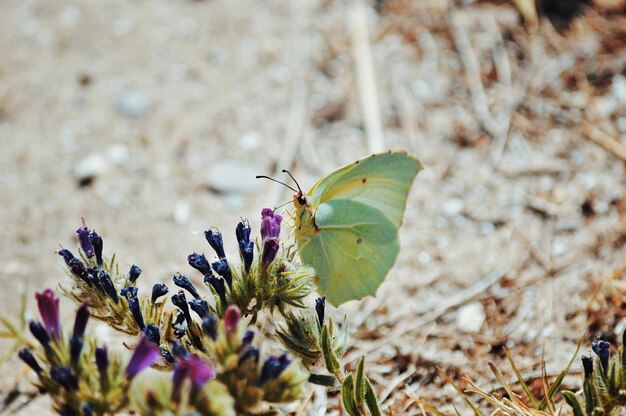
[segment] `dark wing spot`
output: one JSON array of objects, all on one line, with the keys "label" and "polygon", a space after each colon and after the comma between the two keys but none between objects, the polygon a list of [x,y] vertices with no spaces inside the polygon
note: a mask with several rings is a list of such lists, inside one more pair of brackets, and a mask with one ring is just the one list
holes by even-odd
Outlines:
[{"label": "dark wing spot", "polygon": [[368,179],[364,177],[362,180],[362,183],[365,184],[367,180]]},{"label": "dark wing spot", "polygon": [[357,164],[361,161],[358,160],[354,163]]},{"label": "dark wing spot", "polygon": [[357,244],[361,244],[363,242],[362,238],[358,238],[356,241]]}]

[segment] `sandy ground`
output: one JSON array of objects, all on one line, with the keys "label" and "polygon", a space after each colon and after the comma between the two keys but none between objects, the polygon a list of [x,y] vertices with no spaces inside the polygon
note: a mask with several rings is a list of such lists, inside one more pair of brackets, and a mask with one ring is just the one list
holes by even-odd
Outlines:
[{"label": "sandy ground", "polygon": [[[460,402],[437,374],[437,366],[457,380],[467,374],[487,388],[495,385],[486,360],[502,361],[505,346],[527,374],[539,375],[542,354],[551,373],[560,370],[571,356],[581,335],[613,337],[626,327],[619,312],[625,290],[604,281],[626,264],[626,183],[625,159],[626,127],[626,18],[621,12],[593,9],[558,31],[545,20],[535,29],[524,26],[512,5],[483,3],[455,6],[451,1],[386,1],[380,13],[367,6],[366,12],[385,147],[406,149],[417,154],[427,168],[416,179],[401,232],[403,251],[377,298],[343,306],[336,314],[348,313],[355,331],[348,361],[367,351],[368,368],[387,412],[416,415],[415,395],[441,405]],[[184,259],[191,251],[209,251],[200,232],[212,225],[222,229],[234,253],[234,226],[240,217],[248,217],[256,228],[261,208],[289,201],[289,194],[253,176],[289,167],[306,188],[323,174],[370,153],[354,56],[351,3],[331,0],[201,1],[4,1],[0,2],[0,225],[0,298],[5,315],[17,316],[17,293],[56,286],[63,273],[55,249],[74,246],[74,232],[82,217],[105,238],[105,250],[116,252],[122,266],[136,263],[144,269],[142,290],[178,271],[191,273]],[[316,393],[309,414],[335,413],[336,396]],[[3,386],[9,390],[18,378],[25,389],[24,372],[3,375]],[[24,413],[45,407],[39,398]],[[75,307],[66,301],[68,317]],[[16,369],[16,359],[3,366]],[[566,380],[575,389],[577,377]]]}]

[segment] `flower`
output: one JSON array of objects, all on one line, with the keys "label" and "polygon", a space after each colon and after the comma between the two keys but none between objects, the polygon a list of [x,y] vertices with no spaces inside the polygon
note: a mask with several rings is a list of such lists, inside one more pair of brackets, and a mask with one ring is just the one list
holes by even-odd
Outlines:
[{"label": "flower", "polygon": [[322,327],[324,323],[325,311],[325,304],[326,296],[321,296],[323,297],[320,297],[315,300],[316,304],[315,307],[318,318],[318,320],[320,328]]},{"label": "flower", "polygon": [[204,277],[204,282],[210,284],[218,295],[220,299],[222,306],[224,306],[228,304],[226,297],[226,291],[224,281],[222,278],[219,278],[211,274],[209,274]]},{"label": "flower", "polygon": [[178,358],[174,368],[172,385],[173,383],[172,400],[176,402],[180,401],[180,395],[185,379],[189,379],[192,384],[192,388],[197,391],[199,389],[215,374],[213,368],[206,361],[195,355],[188,355],[183,357]]},{"label": "flower", "polygon": [[50,378],[52,379],[67,390],[78,390],[78,381],[76,377],[68,367],[62,366],[53,366],[50,371]]},{"label": "flower", "polygon": [[182,311],[184,318],[190,326],[192,323],[192,319],[189,310],[189,306],[187,303],[186,298],[184,293],[181,289],[176,295],[172,295],[171,299],[173,304],[179,308]]},{"label": "flower", "polygon": [[87,258],[91,258],[94,254],[94,248],[90,240],[89,236],[90,232],[83,218],[83,226],[76,230],[76,231],[80,245]]},{"label": "flower", "polygon": [[29,329],[32,335],[39,341],[41,345],[45,347],[46,349],[49,348],[50,337],[48,333],[44,327],[40,322],[31,321],[29,324]]},{"label": "flower", "polygon": [[255,332],[253,330],[249,329],[244,333],[244,335],[242,338],[242,347],[246,348],[245,347],[251,344],[255,336]]},{"label": "flower", "polygon": [[205,254],[191,253],[187,258],[189,265],[197,270],[204,275],[211,273],[211,269],[209,263],[204,255]]},{"label": "flower", "polygon": [[235,306],[229,306],[226,310],[224,314],[224,323],[225,329],[228,334],[233,334],[237,331],[237,326],[241,316],[239,309]]},{"label": "flower", "polygon": [[145,327],[144,332],[145,335],[148,340],[158,345],[160,344],[160,333],[159,329],[156,325],[152,324],[150,324]]},{"label": "flower", "polygon": [[188,303],[191,309],[202,319],[207,316],[210,315],[210,312],[208,304],[206,300],[200,299],[195,299],[188,302]]},{"label": "flower", "polygon": [[23,361],[32,369],[38,374],[42,372],[43,370],[35,358],[31,350],[27,348],[24,348],[20,350],[18,354],[19,358]]},{"label": "flower", "polygon": [[202,328],[204,333],[209,336],[212,340],[216,340],[217,336],[217,318],[213,315],[211,315],[204,318],[203,317],[202,324]]},{"label": "flower", "polygon": [[250,242],[250,240],[251,228],[247,222],[247,220],[242,220],[237,224],[236,231],[236,236],[239,243],[244,242]]},{"label": "flower", "polygon": [[268,239],[278,239],[280,231],[280,227],[282,220],[282,216],[274,213],[274,210],[268,208],[264,208],[261,213],[262,217],[261,226],[261,236],[264,241]]},{"label": "flower", "polygon": [[98,287],[113,300],[115,304],[119,304],[119,300],[117,292],[113,282],[109,274],[104,270],[99,270],[97,273],[97,279]]},{"label": "flower", "polygon": [[581,357],[584,370],[584,375],[586,381],[592,377],[593,369],[593,361],[591,357],[588,357],[583,355]]},{"label": "flower", "polygon": [[136,323],[141,330],[145,329],[145,326],[139,300],[137,296],[138,290],[135,286],[130,286],[121,290],[120,293],[126,298],[129,309]]},{"label": "flower", "polygon": [[600,360],[605,375],[608,370],[608,366],[610,354],[610,343],[605,340],[597,340],[592,343],[592,350],[599,356]]},{"label": "flower", "polygon": [[83,339],[80,337],[71,336],[69,341],[70,349],[70,361],[73,367],[77,365],[80,354],[82,350],[84,343]]},{"label": "flower", "polygon": [[98,371],[102,380],[106,380],[107,376],[107,373],[109,365],[108,350],[106,346],[97,347],[95,351],[95,360]]},{"label": "flower", "polygon": [[131,283],[134,283],[139,277],[142,272],[142,269],[138,266],[136,265],[132,265],[128,273],[128,278]]},{"label": "flower", "polygon": [[240,254],[243,260],[246,273],[248,273],[252,264],[254,248],[254,243],[250,241],[250,237],[251,229],[247,221],[248,220],[243,220],[237,224],[236,231],[236,235],[240,249]]},{"label": "flower", "polygon": [[47,289],[42,292],[35,294],[39,311],[46,329],[49,335],[57,339],[61,338],[60,320],[59,311],[59,298],[55,296],[54,291]]},{"label": "flower", "polygon": [[148,340],[146,336],[142,335],[138,344],[125,370],[126,379],[131,380],[139,373],[157,361],[161,355],[158,346],[154,343]]},{"label": "flower", "polygon": [[95,230],[92,230],[89,234],[89,239],[93,247],[94,253],[96,257],[96,262],[98,267],[102,267],[103,263],[102,255],[103,247],[103,241],[101,237],[97,234]]},{"label": "flower", "polygon": [[81,261],[74,257],[74,256],[68,249],[62,249],[57,252],[60,256],[62,256],[71,273],[77,277],[84,281],[91,287],[91,283],[89,279],[87,270]]},{"label": "flower", "polygon": [[253,359],[255,364],[258,363],[260,353],[259,349],[251,346],[250,346],[245,349],[238,359],[238,364],[244,363],[247,359],[251,358]]},{"label": "flower", "polygon": [[278,252],[279,248],[279,243],[277,239],[269,239],[265,241],[263,246],[262,261],[262,265],[268,265],[273,262]]},{"label": "flower", "polygon": [[231,289],[232,287],[232,273],[227,260],[226,259],[222,259],[218,261],[211,264],[216,273],[222,277],[226,282]]},{"label": "flower", "polygon": [[266,383],[270,380],[276,378],[288,367],[291,362],[286,353],[282,353],[279,357],[273,356],[269,357],[264,364],[258,381],[258,385],[262,387]]},{"label": "flower", "polygon": [[78,338],[83,338],[88,320],[90,316],[88,306],[88,302],[83,302],[76,312],[76,316],[73,331],[72,336]]},{"label": "flower", "polygon": [[220,259],[226,258],[225,254],[223,244],[222,234],[218,231],[207,230],[204,234],[207,241],[211,246],[214,250]]},{"label": "flower", "polygon": [[161,283],[155,283],[152,289],[151,302],[153,304],[154,304],[158,298],[163,296],[167,294],[169,290],[167,286],[165,284]]},{"label": "flower", "polygon": [[[173,275],[173,281],[175,285],[182,288],[187,290],[193,297],[197,299],[200,298],[199,294],[190,279],[185,276],[181,274]],[[208,261],[207,266],[208,268]],[[204,256],[201,257],[204,258]],[[210,274],[210,268],[209,271]],[[206,259],[205,260],[206,263]]]}]

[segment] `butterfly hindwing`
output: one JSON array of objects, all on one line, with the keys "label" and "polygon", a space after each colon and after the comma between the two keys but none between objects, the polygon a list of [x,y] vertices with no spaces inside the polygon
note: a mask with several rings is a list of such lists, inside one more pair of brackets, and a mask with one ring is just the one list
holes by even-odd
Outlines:
[{"label": "butterfly hindwing", "polygon": [[316,270],[320,292],[326,295],[329,302],[338,305],[352,299],[358,299],[368,295],[374,295],[395,261],[399,250],[399,244],[396,227],[382,212],[359,201],[340,199],[334,199],[318,205],[315,216],[316,223],[320,230],[318,234],[312,237],[304,244],[299,244],[300,256],[304,263],[313,265]]}]

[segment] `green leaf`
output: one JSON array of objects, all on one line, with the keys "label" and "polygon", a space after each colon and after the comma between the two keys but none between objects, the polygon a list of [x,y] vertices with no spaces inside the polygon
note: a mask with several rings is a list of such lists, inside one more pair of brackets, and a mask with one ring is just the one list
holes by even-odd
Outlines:
[{"label": "green leaf", "polygon": [[355,381],[355,397],[356,403],[359,408],[362,408],[365,394],[364,371],[364,364],[365,356],[362,356],[358,364]]},{"label": "green leaf", "polygon": [[328,328],[329,327],[325,325],[322,331],[322,335],[321,339],[322,343],[322,350],[326,366],[328,371],[332,374],[337,374],[340,369],[340,364],[332,348]]},{"label": "green leaf", "polygon": [[337,388],[341,386],[335,376],[318,374],[310,374],[308,380],[310,383],[326,387]]},{"label": "green leaf", "polygon": [[350,416],[361,416],[361,414],[358,410],[354,398],[354,386],[352,373],[348,375],[344,380],[342,387],[342,396],[344,407]]},{"label": "green leaf", "polygon": [[578,343],[577,347],[568,364],[564,370],[559,374],[548,390],[547,395],[541,401],[539,409],[543,410],[547,404],[547,400],[552,400],[552,398],[561,384],[566,375],[568,374],[570,369],[577,357],[582,344],[584,339],[582,336]]},{"label": "green leaf", "polygon": [[537,409],[540,403],[531,391],[529,387],[524,380],[522,375],[508,351],[505,348],[505,354],[511,366],[520,385],[524,391],[526,397],[530,400],[533,407]]},{"label": "green leaf", "polygon": [[570,391],[562,391],[562,394],[565,400],[572,408],[573,412],[573,416],[586,416],[586,415],[581,406],[580,403],[576,397],[575,394]]},{"label": "green leaf", "polygon": [[365,377],[364,381],[365,387],[365,401],[369,409],[372,416],[381,416],[382,414],[380,409],[378,400],[376,396],[373,388],[369,380]]}]

